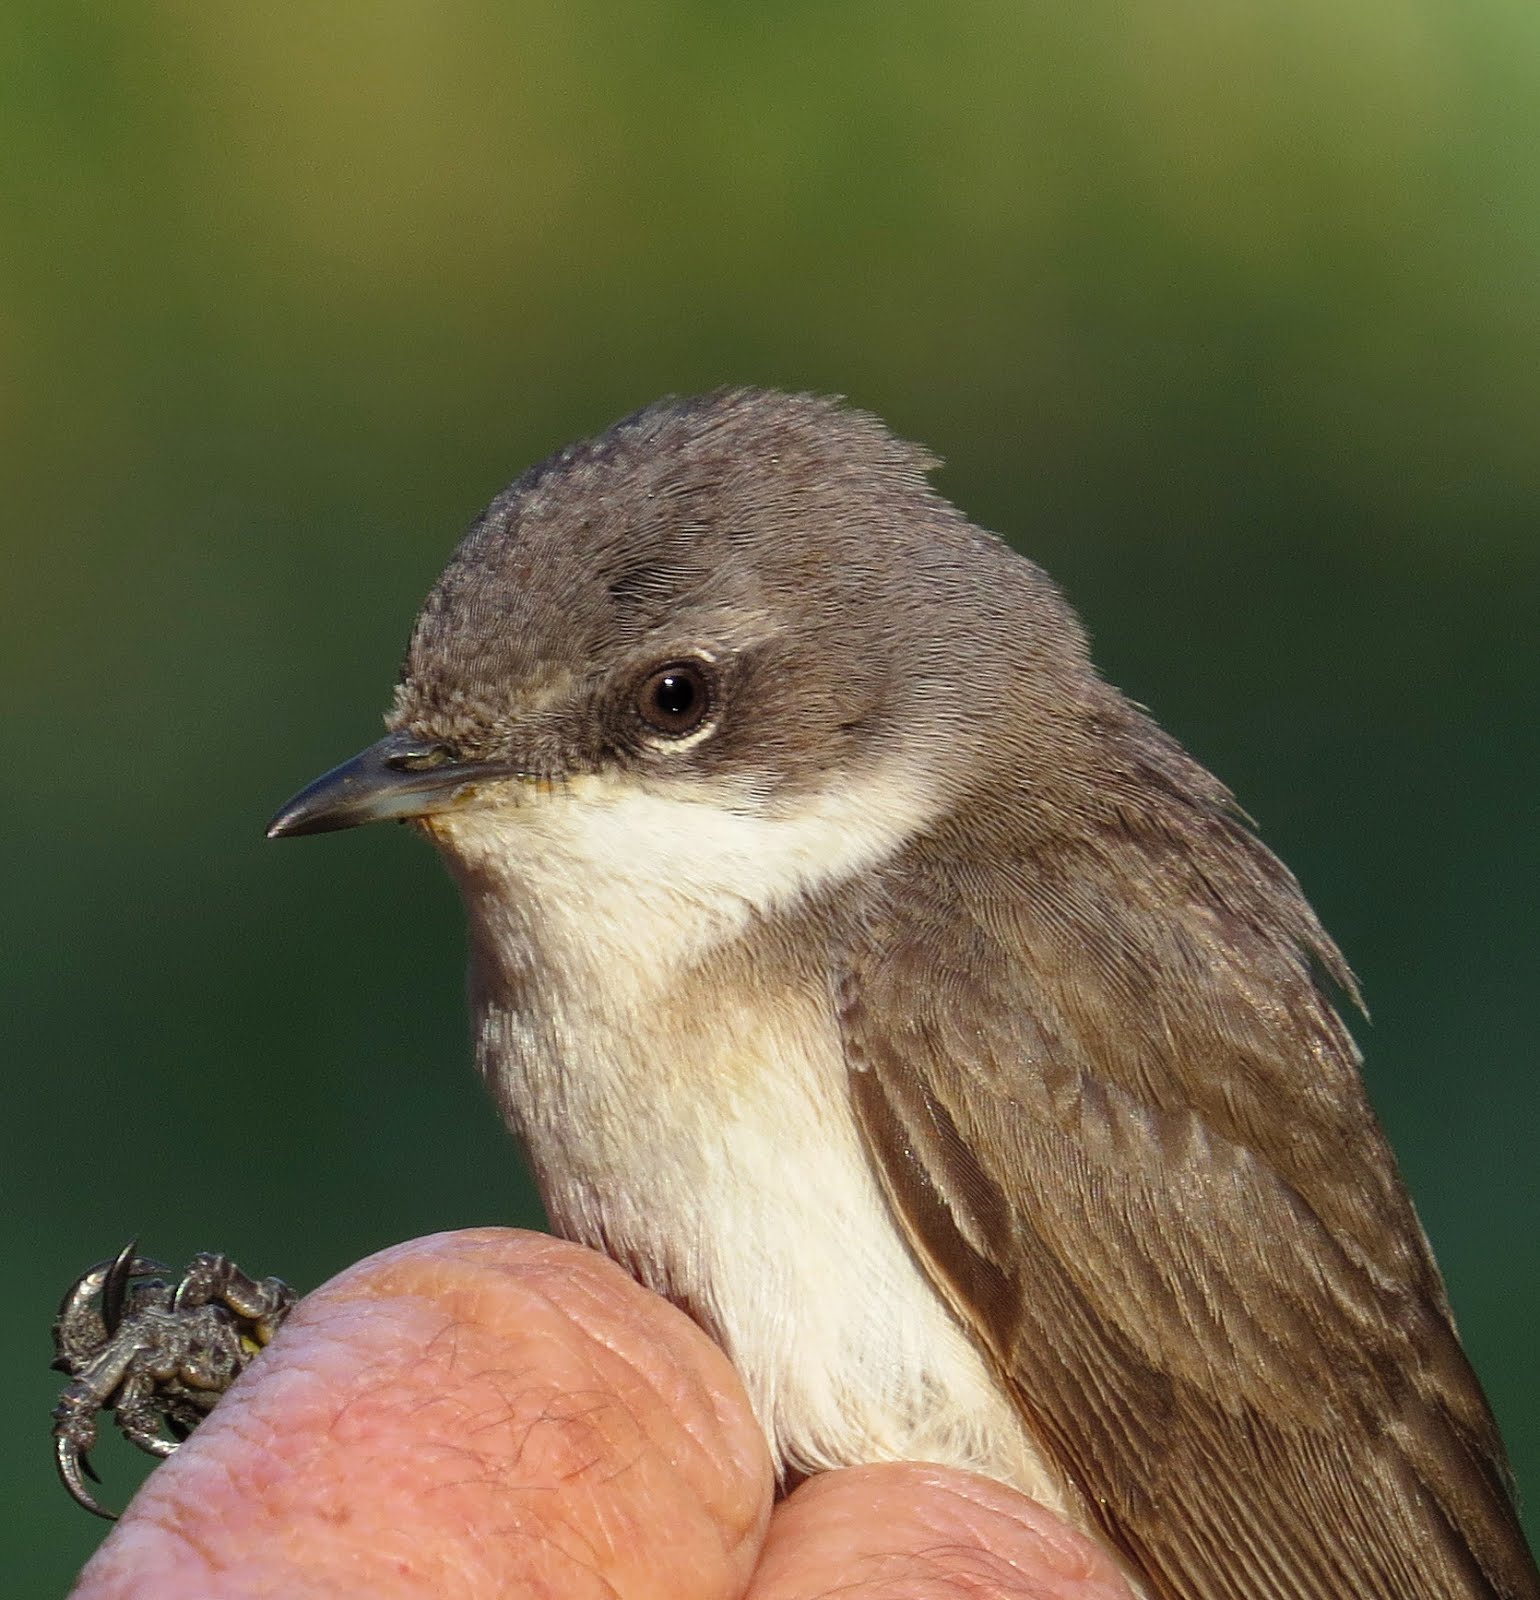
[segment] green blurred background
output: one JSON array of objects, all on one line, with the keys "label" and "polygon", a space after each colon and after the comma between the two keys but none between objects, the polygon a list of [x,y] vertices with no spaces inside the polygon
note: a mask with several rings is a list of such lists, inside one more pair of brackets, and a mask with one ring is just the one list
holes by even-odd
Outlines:
[{"label": "green blurred background", "polygon": [[[269,847],[261,825],[297,785],[374,737],[414,607],[472,513],[526,463],[657,395],[743,381],[844,392],[947,457],[942,489],[1051,568],[1083,610],[1105,668],[1235,787],[1346,947],[1374,1011],[1368,1069],[1531,1498],[1540,1494],[1534,957],[1540,367],[1540,14],[1529,0],[1117,0],[979,5],[517,4],[13,4],[0,13],[0,404],[4,413],[4,1068],[1,1561],[11,1595],[56,1595],[104,1531],[56,1490],[48,1455],[47,1324],[66,1281],[133,1233],[170,1261],[210,1245],[308,1287],[369,1250],[424,1231],[538,1214],[467,1061],[459,906],[429,851],[395,829]],[[102,1449],[108,1499],[122,1503],[139,1469],[123,1449]]]}]

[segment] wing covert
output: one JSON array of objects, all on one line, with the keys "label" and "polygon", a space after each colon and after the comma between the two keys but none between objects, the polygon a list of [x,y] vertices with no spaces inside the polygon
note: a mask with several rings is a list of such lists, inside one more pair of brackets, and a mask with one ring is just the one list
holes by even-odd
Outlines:
[{"label": "wing covert", "polygon": [[[1500,1442],[1449,1319],[1441,1283],[1358,1080],[1356,1052],[1313,975],[1308,926],[1280,934],[1226,896],[1189,884],[1184,917],[1164,916],[1143,933],[1112,915],[1115,884],[1099,905],[1093,861],[1058,882],[1013,881],[995,891],[938,858],[906,862],[906,892],[872,908],[843,973],[841,1008],[853,1102],[890,1200],[935,1283],[993,1358],[1006,1385],[1108,1539],[1164,1600],[1388,1600],[1537,1596],[1540,1588],[1509,1497]],[[1158,965],[1176,961],[1206,975],[1204,985],[1171,985]],[[1075,900],[1074,937],[1062,913],[1065,896]]]}]

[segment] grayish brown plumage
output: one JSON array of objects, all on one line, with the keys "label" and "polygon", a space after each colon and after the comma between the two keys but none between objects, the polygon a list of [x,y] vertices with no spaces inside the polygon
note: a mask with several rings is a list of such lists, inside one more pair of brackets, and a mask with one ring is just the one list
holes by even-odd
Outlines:
[{"label": "grayish brown plumage", "polygon": [[[738,1360],[777,1450],[792,1471],[910,1451],[945,1456],[1019,1482],[1103,1537],[1149,1594],[1173,1600],[1540,1596],[1509,1496],[1501,1442],[1455,1336],[1439,1274],[1360,1083],[1356,1050],[1321,984],[1353,982],[1290,874],[1245,826],[1224,787],[1092,668],[1079,622],[1048,578],[931,491],[928,459],[864,415],[818,399],[741,391],[655,406],[524,474],[468,534],[418,619],[386,742],[288,807],[275,831],[302,832],[388,815],[415,816],[445,852],[470,908],[481,1067],[530,1152],[556,1227],[604,1248],[698,1315]],[[671,695],[691,728],[656,727],[657,672],[676,663]],[[824,1300],[870,1297],[879,1334]]]}]

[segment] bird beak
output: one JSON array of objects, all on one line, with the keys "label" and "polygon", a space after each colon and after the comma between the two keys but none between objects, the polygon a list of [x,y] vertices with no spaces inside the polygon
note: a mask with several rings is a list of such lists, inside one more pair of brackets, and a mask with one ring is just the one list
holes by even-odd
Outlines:
[{"label": "bird beak", "polygon": [[378,821],[420,818],[443,811],[469,798],[472,791],[488,779],[513,775],[511,771],[480,762],[460,762],[445,746],[401,732],[391,734],[314,781],[286,803],[268,824],[267,837],[276,838],[338,830]]}]

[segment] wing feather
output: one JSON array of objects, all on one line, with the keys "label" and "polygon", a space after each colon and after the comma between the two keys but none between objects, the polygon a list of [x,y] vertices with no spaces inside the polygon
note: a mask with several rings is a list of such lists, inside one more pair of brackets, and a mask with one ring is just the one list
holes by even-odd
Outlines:
[{"label": "wing feather", "polygon": [[1022,861],[984,876],[971,841],[930,841],[903,863],[849,951],[840,1001],[854,1104],[891,1202],[935,1282],[990,1354],[1010,1391],[1110,1542],[1165,1600],[1386,1600],[1540,1596],[1540,1585],[1512,1508],[1500,1440],[1455,1335],[1437,1270],[1360,1084],[1355,1048],[1317,982],[1316,965],[1341,963],[1287,874],[1237,823],[1211,820],[1227,844],[1199,873],[1188,850],[1145,842],[1134,883],[1111,849]]}]

